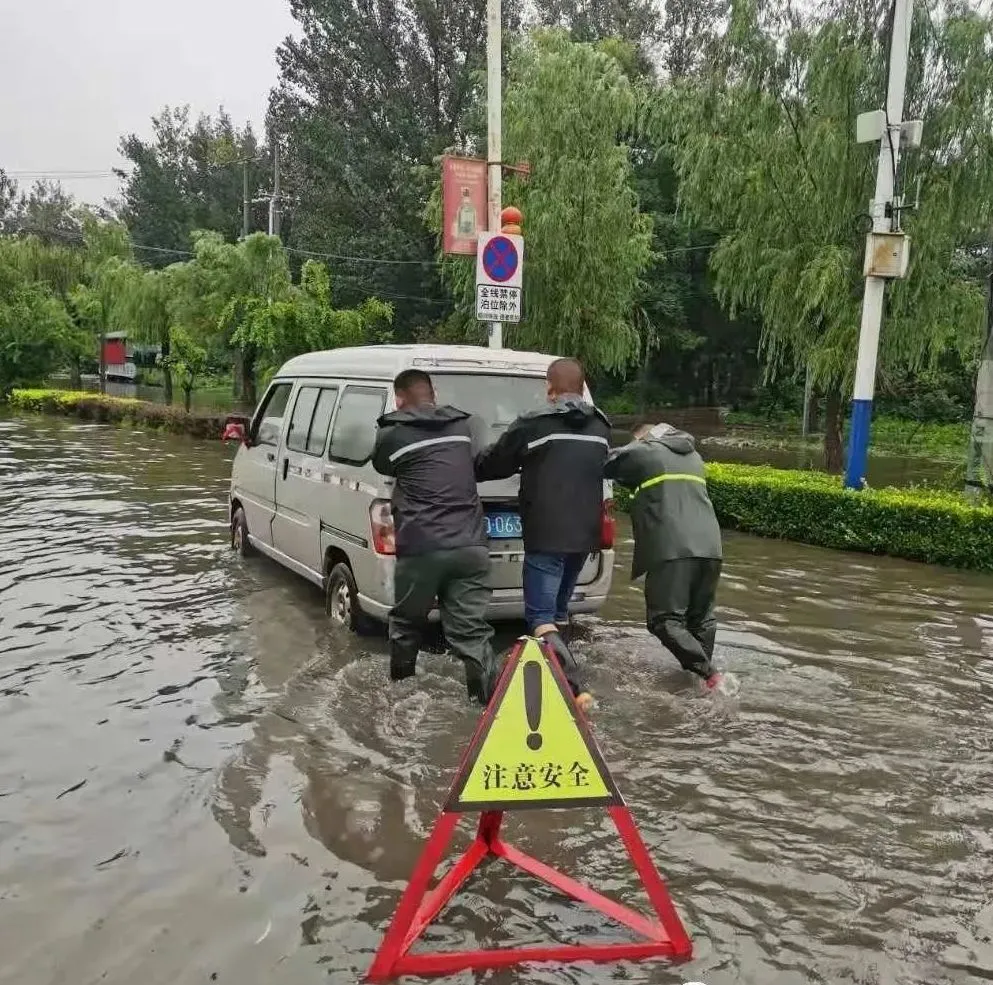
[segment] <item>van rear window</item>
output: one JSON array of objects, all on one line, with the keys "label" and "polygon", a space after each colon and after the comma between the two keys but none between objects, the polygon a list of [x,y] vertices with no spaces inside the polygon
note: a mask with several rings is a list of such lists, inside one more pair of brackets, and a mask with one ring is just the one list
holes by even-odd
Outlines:
[{"label": "van rear window", "polygon": [[469,413],[485,425],[489,433],[482,440],[486,443],[494,441],[519,415],[542,408],[546,403],[546,383],[544,377],[531,377],[473,374],[445,374],[436,372],[431,374],[438,404],[449,404]]}]

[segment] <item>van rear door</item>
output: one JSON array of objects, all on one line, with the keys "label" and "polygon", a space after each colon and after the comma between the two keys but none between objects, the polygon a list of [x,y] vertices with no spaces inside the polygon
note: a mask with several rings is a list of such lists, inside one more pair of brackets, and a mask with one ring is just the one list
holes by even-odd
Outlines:
[{"label": "van rear door", "polygon": [[[474,441],[480,448],[494,442],[519,415],[544,407],[547,401],[545,375],[516,375],[493,373],[446,373],[441,368],[431,373],[438,404],[450,404],[473,415],[472,424]],[[522,566],[524,550],[518,509],[519,475],[481,484],[479,490],[486,515],[491,559],[491,586],[496,589],[520,589],[522,585]],[[580,585],[590,584],[600,576],[600,557],[596,555],[585,564],[579,580]]]}]

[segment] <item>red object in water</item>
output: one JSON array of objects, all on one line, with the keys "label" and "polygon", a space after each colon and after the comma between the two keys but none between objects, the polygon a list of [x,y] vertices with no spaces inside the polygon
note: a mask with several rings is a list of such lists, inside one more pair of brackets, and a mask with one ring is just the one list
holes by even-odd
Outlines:
[{"label": "red object in water", "polygon": [[710,690],[714,690],[719,687],[723,679],[722,675],[720,673],[714,672],[705,680],[705,687]]},{"label": "red object in water", "polygon": [[[500,835],[503,810],[481,810],[475,839],[448,872],[431,888],[432,877],[443,856],[462,814],[457,810],[442,809],[365,980],[377,983],[405,975],[445,975],[468,969],[492,969],[532,962],[602,962],[662,957],[684,961],[692,956],[692,944],[661,877],[651,859],[627,808],[618,795],[607,808],[655,913],[655,920],[608,898],[503,841]],[[640,939],[629,943],[551,944],[540,946],[410,954],[418,939],[484,859],[492,856],[503,860],[633,931]],[[471,769],[470,754],[478,750],[498,711],[512,673],[520,659],[525,643],[520,640],[507,661],[493,700],[482,716],[464,756],[447,802],[457,802],[456,792],[466,770]],[[549,664],[562,689],[568,687],[557,660],[552,655]],[[573,713],[589,742],[594,741],[577,709]]]}]

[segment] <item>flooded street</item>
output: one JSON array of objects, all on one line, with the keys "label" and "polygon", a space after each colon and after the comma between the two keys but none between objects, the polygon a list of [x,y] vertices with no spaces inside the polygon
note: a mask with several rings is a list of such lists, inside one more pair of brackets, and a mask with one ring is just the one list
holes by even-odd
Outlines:
[{"label": "flooded street", "polygon": [[[319,592],[268,561],[241,562],[228,548],[225,499],[231,453],[214,444],[46,418],[0,420],[0,982],[21,985],[357,982],[366,969],[441,803],[476,716],[465,702],[460,668],[443,656],[423,655],[417,680],[387,687],[385,642],[331,631]],[[599,620],[587,620],[581,646],[599,702],[593,729],[694,940],[696,958],[681,968],[659,963],[534,968],[478,976],[493,983],[704,982],[708,985],[960,985],[993,980],[993,578],[729,534],[717,662],[738,681],[737,696],[704,697],[643,628],[641,586],[630,586],[623,555],[610,605]],[[623,932],[495,864],[471,881],[426,937],[436,947],[620,938]],[[579,811],[510,817],[507,832],[522,848],[638,906],[634,877],[605,815]]]}]

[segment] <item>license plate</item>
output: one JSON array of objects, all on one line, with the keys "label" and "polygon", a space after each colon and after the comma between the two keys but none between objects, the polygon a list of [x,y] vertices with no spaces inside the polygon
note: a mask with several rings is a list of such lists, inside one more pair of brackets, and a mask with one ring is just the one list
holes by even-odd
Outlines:
[{"label": "license plate", "polygon": [[514,513],[492,513],[486,515],[487,535],[490,539],[522,539],[522,527],[519,515]]}]

